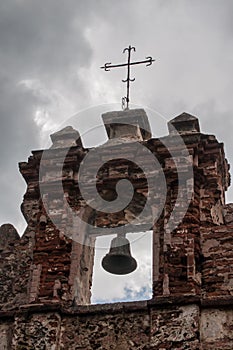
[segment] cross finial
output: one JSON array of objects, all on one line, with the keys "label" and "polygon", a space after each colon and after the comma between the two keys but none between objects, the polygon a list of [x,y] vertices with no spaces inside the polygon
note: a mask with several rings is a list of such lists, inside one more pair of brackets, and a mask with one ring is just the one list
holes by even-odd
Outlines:
[{"label": "cross finial", "polygon": [[[128,54],[128,58],[127,63],[118,64],[112,65],[111,62],[107,63],[105,63],[105,65],[99,68],[106,70],[104,71],[110,71],[111,68],[122,67],[128,66],[127,67],[127,78],[124,80],[121,81],[127,83],[127,94],[126,96],[122,98],[122,105],[123,109],[129,109],[129,92],[130,82],[136,81],[135,80],[135,78],[131,79],[130,76],[130,67],[133,65],[142,64],[146,63],[146,66],[150,66],[155,60],[150,56],[146,57],[146,59],[142,61],[139,61],[131,62],[131,51],[136,51],[135,47],[129,45],[129,47],[124,49],[123,52],[124,54],[127,50]],[[125,101],[126,103],[126,108],[125,107]]]}]

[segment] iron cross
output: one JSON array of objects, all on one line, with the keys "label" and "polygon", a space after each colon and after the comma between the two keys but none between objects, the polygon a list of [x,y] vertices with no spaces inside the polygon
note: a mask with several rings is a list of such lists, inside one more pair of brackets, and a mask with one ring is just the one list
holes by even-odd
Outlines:
[{"label": "iron cross", "polygon": [[129,107],[129,92],[130,82],[136,81],[135,80],[135,78],[131,79],[130,76],[130,67],[133,65],[144,64],[145,62],[146,66],[150,66],[155,60],[150,56],[146,57],[146,59],[142,61],[139,61],[131,62],[131,51],[136,51],[135,47],[129,45],[129,47],[124,49],[123,52],[124,54],[127,50],[128,52],[128,58],[127,63],[118,64],[112,65],[110,61],[110,63],[105,63],[105,65],[99,68],[106,70],[104,71],[110,71],[111,68],[123,67],[127,66],[127,78],[124,80],[121,81],[127,83],[127,96],[122,98],[122,106],[124,107],[126,101],[126,109],[130,108]]}]

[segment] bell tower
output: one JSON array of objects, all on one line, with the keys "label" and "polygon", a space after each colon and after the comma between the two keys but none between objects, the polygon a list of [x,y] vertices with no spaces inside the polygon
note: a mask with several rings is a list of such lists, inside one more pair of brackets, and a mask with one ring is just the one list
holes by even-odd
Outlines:
[{"label": "bell tower", "polygon": [[[90,292],[93,269],[95,238],[105,234],[116,234],[118,238],[114,238],[109,254],[103,259],[103,268],[112,273],[122,274],[132,272],[138,263],[131,257],[129,243],[126,238],[127,233],[140,232],[153,228],[153,298],[197,296],[202,295],[204,257],[202,249],[202,239],[209,227],[224,224],[223,211],[225,203],[224,193],[229,184],[228,164],[225,159],[223,147],[214,136],[201,133],[197,118],[185,113],[175,118],[168,123],[169,134],[161,139],[151,138],[151,132],[147,116],[143,109],[106,113],[102,116],[109,139],[105,144],[93,149],[84,149],[78,132],[69,126],[51,136],[53,144],[49,150],[33,152],[27,163],[20,163],[20,170],[28,185],[22,208],[25,217],[28,223],[27,231],[33,232],[31,275],[29,285],[29,302],[44,302],[53,301],[73,303],[74,298],[77,304],[90,303]],[[128,265],[118,269],[123,260]],[[121,183],[122,188],[118,194],[117,186]],[[96,174],[93,169],[99,169]],[[132,187],[130,191],[129,182]],[[85,163],[86,158],[90,159]]]}]

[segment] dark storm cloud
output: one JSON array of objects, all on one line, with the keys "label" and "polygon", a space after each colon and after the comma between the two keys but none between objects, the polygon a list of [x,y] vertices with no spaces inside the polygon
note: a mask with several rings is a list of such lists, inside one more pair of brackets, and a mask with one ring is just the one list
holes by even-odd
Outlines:
[{"label": "dark storm cloud", "polygon": [[78,69],[89,64],[91,57],[91,48],[84,36],[85,22],[91,12],[88,7],[74,1],[69,2],[69,7],[65,1],[50,1],[46,2],[28,1],[9,1],[1,1],[0,8],[0,134],[1,147],[0,152],[1,167],[0,182],[1,190],[0,213],[0,222],[10,221],[16,224],[20,216],[19,207],[24,189],[24,183],[18,172],[17,165],[19,161],[26,160],[30,154],[30,150],[39,147],[40,141],[40,130],[34,119],[37,108],[47,109],[53,101],[50,95],[32,87],[29,82],[38,82],[39,86],[45,87],[47,91],[54,89],[75,89],[79,91],[79,99],[85,95],[85,88],[78,76]]},{"label": "dark storm cloud", "polygon": [[0,27],[1,59],[7,58],[7,66],[13,73],[22,75],[23,73],[47,76],[51,74],[64,77],[64,73],[68,71],[75,66],[75,62],[81,65],[86,65],[91,52],[89,47],[83,35],[83,30],[85,27],[84,18],[88,13],[88,8],[82,9],[82,5],[77,8],[76,2],[69,2],[69,6],[63,1],[50,1],[46,2],[26,1],[10,1],[1,4],[0,10],[1,16]]}]

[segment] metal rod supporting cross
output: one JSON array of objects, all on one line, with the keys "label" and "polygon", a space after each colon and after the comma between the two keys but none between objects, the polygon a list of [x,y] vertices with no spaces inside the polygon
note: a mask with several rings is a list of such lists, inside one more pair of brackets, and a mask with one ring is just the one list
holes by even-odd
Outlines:
[{"label": "metal rod supporting cross", "polygon": [[112,66],[111,62],[107,63],[105,63],[105,65],[99,68],[106,70],[104,71],[110,71],[111,68],[123,67],[127,66],[127,78],[124,80],[121,81],[127,83],[127,96],[122,99],[124,105],[126,101],[126,109],[130,108],[129,107],[129,94],[130,82],[136,81],[135,80],[135,78],[131,79],[130,76],[130,67],[133,65],[135,65],[147,63],[146,66],[150,66],[155,60],[150,56],[146,57],[146,59],[142,61],[139,61],[131,62],[131,53],[132,49],[135,53],[136,50],[134,46],[129,45],[129,47],[124,49],[123,52],[124,54],[127,50],[128,52],[128,58],[127,63],[117,64],[113,64]]}]

